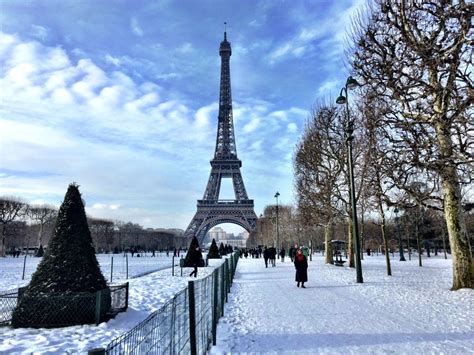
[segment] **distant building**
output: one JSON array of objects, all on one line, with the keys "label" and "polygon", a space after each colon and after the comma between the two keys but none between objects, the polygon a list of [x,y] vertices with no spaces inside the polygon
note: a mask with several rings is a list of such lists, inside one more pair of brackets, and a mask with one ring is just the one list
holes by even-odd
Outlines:
[{"label": "distant building", "polygon": [[233,247],[243,248],[246,247],[246,241],[249,236],[249,232],[245,231],[236,235],[232,233],[227,233],[220,227],[215,227],[209,231],[210,240],[215,239],[218,245],[221,243],[229,245]]}]

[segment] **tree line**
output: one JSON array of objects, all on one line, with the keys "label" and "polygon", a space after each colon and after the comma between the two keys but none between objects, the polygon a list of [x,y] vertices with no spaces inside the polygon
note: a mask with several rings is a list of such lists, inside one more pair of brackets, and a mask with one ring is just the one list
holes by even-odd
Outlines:
[{"label": "tree line", "polygon": [[[36,253],[46,247],[54,232],[58,209],[54,206],[45,204],[39,205],[29,204],[16,197],[1,196],[0,201],[0,212],[1,234],[0,255],[2,256],[22,250],[32,250]],[[138,224],[130,222],[115,221],[87,216],[95,252],[119,252],[137,250],[162,250],[187,247],[186,242],[182,237],[183,233],[181,230],[147,229]]]},{"label": "tree line", "polygon": [[[352,145],[356,203],[361,232],[365,237],[366,216],[370,216],[378,226],[385,250],[389,249],[388,215],[396,209],[412,225],[410,234],[416,239],[427,225],[427,216],[433,216],[437,236],[447,236],[453,264],[453,289],[474,287],[474,269],[470,237],[466,220],[472,220],[473,196],[474,139],[473,110],[474,93],[472,44],[474,39],[471,21],[474,5],[465,1],[450,2],[446,1],[417,2],[373,0],[354,18],[346,52],[351,75],[361,84],[354,92],[341,91],[350,106],[341,107],[331,100],[318,102],[313,108],[295,152],[294,161],[298,213],[305,227],[323,226],[327,263],[333,263],[330,240],[334,238],[335,229],[343,223],[347,226],[350,266],[354,266],[354,257],[348,161],[348,146]],[[391,275],[390,260],[387,255],[387,274]]]}]

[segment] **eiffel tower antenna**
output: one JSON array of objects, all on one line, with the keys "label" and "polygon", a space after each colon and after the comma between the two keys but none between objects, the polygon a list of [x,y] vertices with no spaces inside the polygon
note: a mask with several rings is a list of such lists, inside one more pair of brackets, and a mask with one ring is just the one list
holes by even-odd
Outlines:
[{"label": "eiffel tower antenna", "polygon": [[[239,225],[251,233],[255,232],[257,217],[254,211],[254,201],[248,198],[240,169],[243,163],[238,159],[234,134],[230,72],[231,43],[227,41],[226,30],[227,23],[224,22],[225,29],[224,34],[224,40],[220,43],[219,52],[221,59],[221,72],[216,144],[215,148],[214,157],[210,162],[211,170],[208,182],[202,200],[197,200],[197,211],[184,234],[187,239],[196,236],[199,242],[203,240],[206,234],[213,226],[223,223],[231,223]],[[223,200],[219,199],[222,178],[232,178],[235,198],[231,200]]]}]

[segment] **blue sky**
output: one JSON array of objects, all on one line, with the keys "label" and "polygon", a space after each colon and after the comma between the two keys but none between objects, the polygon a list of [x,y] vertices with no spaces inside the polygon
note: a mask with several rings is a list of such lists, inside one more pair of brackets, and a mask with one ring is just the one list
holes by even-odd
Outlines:
[{"label": "blue sky", "polygon": [[[281,204],[294,203],[292,159],[295,146],[314,102],[337,95],[348,74],[344,53],[344,44],[351,17],[363,5],[363,0],[313,1],[58,1],[3,1],[0,6],[0,195],[18,196],[28,202],[60,204],[69,183],[74,181],[80,184],[88,215],[138,223],[146,227],[186,228],[196,210],[196,200],[202,198],[210,171],[209,160],[214,156],[220,73],[219,43],[223,38],[223,22],[227,21],[228,39],[232,44],[231,71],[234,121],[238,156],[243,161],[242,172],[249,198],[254,199],[256,214],[260,214],[266,205],[274,203],[274,193],[279,190]],[[231,198],[230,182],[226,181],[220,198]]]}]

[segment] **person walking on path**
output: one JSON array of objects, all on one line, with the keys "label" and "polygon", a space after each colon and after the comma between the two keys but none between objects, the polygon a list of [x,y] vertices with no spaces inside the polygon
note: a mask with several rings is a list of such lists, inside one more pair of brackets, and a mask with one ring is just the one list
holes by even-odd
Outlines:
[{"label": "person walking on path", "polygon": [[304,283],[308,281],[307,272],[308,265],[307,260],[301,249],[298,248],[294,259],[294,263],[296,271],[295,281],[297,282],[297,287],[299,287],[301,282],[301,288],[305,288]]},{"label": "person walking on path", "polygon": [[200,247],[196,247],[195,251],[191,256],[191,263],[194,269],[193,270],[190,274],[189,276],[192,277],[194,274],[194,277],[198,277],[197,276],[198,267],[201,259]]},{"label": "person walking on path", "polygon": [[268,268],[268,260],[270,255],[269,251],[265,245],[263,252],[263,254],[265,265],[265,267]]},{"label": "person walking on path", "polygon": [[285,254],[285,250],[282,246],[282,248],[280,252],[281,262],[284,262]]}]

